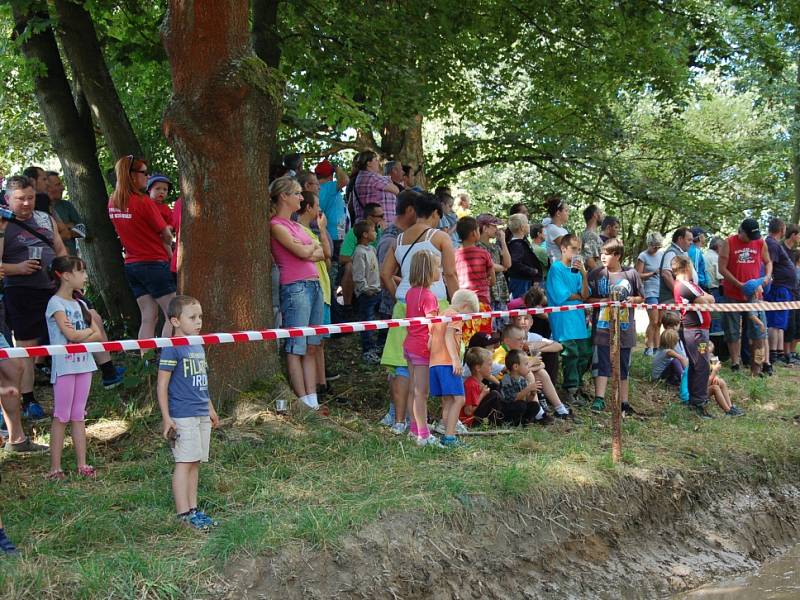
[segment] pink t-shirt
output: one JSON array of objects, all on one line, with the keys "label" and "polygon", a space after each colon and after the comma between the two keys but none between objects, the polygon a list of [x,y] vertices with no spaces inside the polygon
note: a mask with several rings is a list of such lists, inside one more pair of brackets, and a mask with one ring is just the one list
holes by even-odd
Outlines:
[{"label": "pink t-shirt", "polygon": [[[279,269],[280,285],[287,285],[297,281],[318,279],[318,272],[315,262],[297,257],[273,237],[270,238],[272,258]],[[309,245],[313,243],[311,239],[302,226],[295,222],[284,218],[275,216],[271,219],[270,223],[284,226],[295,240],[303,244]]]},{"label": "pink t-shirt", "polygon": [[519,309],[526,308],[524,301],[524,298],[515,298],[509,301],[507,304],[508,309]]},{"label": "pink t-shirt", "polygon": [[[428,288],[412,287],[406,294],[406,317],[421,317],[438,315],[439,305],[437,298]],[[409,328],[404,344],[404,349],[406,353],[430,359],[430,351],[428,346],[429,336],[429,330],[428,325],[413,324]]]}]

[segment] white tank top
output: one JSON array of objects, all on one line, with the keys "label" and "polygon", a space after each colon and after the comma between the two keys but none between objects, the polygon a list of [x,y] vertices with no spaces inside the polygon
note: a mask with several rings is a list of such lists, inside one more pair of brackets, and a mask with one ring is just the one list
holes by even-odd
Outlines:
[{"label": "white tank top", "polygon": [[[424,250],[430,251],[441,259],[441,251],[432,244],[431,239],[437,230],[431,228],[426,231],[419,240],[411,247],[414,240],[410,240],[408,244],[404,243],[404,232],[398,236],[394,253],[398,265],[401,265],[401,281],[396,290],[396,299],[401,302],[405,303],[405,297],[407,292],[410,288],[409,277],[412,259],[417,252]],[[447,298],[447,291],[440,271],[440,278],[431,286],[430,291],[435,295],[437,299],[442,300]]]}]

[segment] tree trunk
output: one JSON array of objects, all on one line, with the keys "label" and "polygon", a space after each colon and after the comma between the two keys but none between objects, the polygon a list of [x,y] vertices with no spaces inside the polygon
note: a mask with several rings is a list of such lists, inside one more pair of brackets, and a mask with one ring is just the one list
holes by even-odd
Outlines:
[{"label": "tree trunk", "polygon": [[55,0],[54,4],[58,17],[58,36],[72,67],[73,74],[80,82],[83,91],[86,96],[94,118],[99,125],[114,160],[129,154],[142,156],[142,150],[117,93],[116,89],[105,62],[91,17],[82,4],[73,0]]},{"label": "tree trunk", "polygon": [[[184,201],[181,237],[184,252],[180,280],[183,291],[198,298],[203,306],[205,331],[231,331],[266,328],[272,324],[268,208],[268,148],[264,141],[275,135],[282,92],[276,73],[253,53],[248,28],[248,0],[221,0],[209,3],[192,0],[171,0],[163,31],[163,40],[171,67],[173,95],[165,113],[163,129],[179,163]],[[275,342],[211,346],[207,350],[212,369],[211,388],[215,398],[223,401],[233,398],[237,389],[251,381],[280,373]]]},{"label": "tree trunk", "polygon": [[[280,64],[281,54],[281,48],[277,34],[277,27],[279,0],[252,0],[252,43],[255,53],[265,64],[276,72]],[[275,127],[270,137],[265,140],[267,151],[272,163],[272,167],[276,170],[281,166],[282,161],[278,150],[277,127]],[[277,124],[280,120],[280,103],[276,103],[271,107],[275,110],[274,119]]]},{"label": "tree trunk", "polygon": [[795,96],[794,113],[794,121],[792,125],[790,137],[791,143],[793,180],[794,200],[794,204],[792,216],[792,223],[796,224],[800,223],[800,50],[796,55],[796,83],[794,92]]},{"label": "tree trunk", "polygon": [[[106,317],[122,318],[130,331],[138,328],[139,312],[124,275],[121,246],[108,216],[107,208],[108,198],[96,155],[96,144],[93,129],[81,120],[64,69],[53,32],[50,27],[40,30],[31,27],[30,35],[20,45],[23,56],[44,66],[34,78],[35,95],[51,142],[63,168],[70,197],[83,217],[89,236],[81,245],[89,272],[91,284],[97,288],[105,304]],[[17,36],[21,36],[31,22],[49,19],[44,3],[30,6],[28,13],[14,8],[15,30]]]},{"label": "tree trunk", "polygon": [[422,115],[417,114],[414,118],[412,124],[406,128],[388,124],[383,127],[381,148],[384,154],[394,160],[400,161],[405,165],[411,165],[416,173],[416,185],[426,189],[427,182],[425,177],[422,127]]}]

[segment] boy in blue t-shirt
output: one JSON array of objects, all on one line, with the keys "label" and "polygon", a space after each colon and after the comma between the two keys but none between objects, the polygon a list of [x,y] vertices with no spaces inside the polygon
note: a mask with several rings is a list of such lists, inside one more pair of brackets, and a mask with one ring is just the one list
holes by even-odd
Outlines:
[{"label": "boy in blue t-shirt", "polygon": [[[157,395],[162,417],[162,429],[164,437],[170,442],[176,464],[172,484],[178,519],[196,529],[205,530],[218,523],[198,509],[197,497],[200,462],[208,462],[211,427],[217,427],[219,420],[208,393],[207,366],[204,349],[199,345],[162,348],[157,384]],[[195,298],[179,294],[171,300],[168,309],[168,315],[176,336],[199,335],[202,325],[202,308]]]},{"label": "boy in blue t-shirt", "polygon": [[[561,343],[563,347],[562,354],[563,386],[566,393],[565,402],[570,405],[578,405],[585,404],[577,397],[583,376],[590,366],[592,358],[592,347],[589,330],[586,325],[586,316],[582,309],[563,312],[555,312],[548,315],[553,339]],[[587,273],[581,256],[581,241],[573,234],[565,234],[560,240],[561,260],[553,262],[546,279],[546,290],[548,305],[553,306],[575,305],[584,302],[589,296]]]}]

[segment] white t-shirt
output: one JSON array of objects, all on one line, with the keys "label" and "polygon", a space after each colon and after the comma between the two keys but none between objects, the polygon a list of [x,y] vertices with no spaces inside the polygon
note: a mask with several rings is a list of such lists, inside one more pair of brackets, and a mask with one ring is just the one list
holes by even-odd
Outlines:
[{"label": "white t-shirt", "polygon": [[554,241],[559,238],[560,238],[569,233],[567,229],[566,229],[551,222],[546,225],[544,230],[547,254],[554,262],[561,259],[561,252],[559,244]]},{"label": "white t-shirt", "polygon": [[[68,320],[76,330],[82,330],[87,328],[79,302],[75,300],[69,300],[55,295],[50,298],[46,310],[46,318],[50,340],[50,344],[59,345],[70,343],[59,328],[54,316],[58,312],[64,312]],[[86,353],[80,354],[56,355],[52,357],[51,383],[56,383],[56,376],[91,372],[98,370],[92,354]]]},{"label": "white t-shirt", "polygon": [[658,250],[655,254],[651,254],[646,251],[641,252],[637,259],[643,262],[644,268],[644,272],[652,272],[656,274],[643,281],[643,291],[645,298],[658,297],[659,294],[660,280],[659,270],[664,250]]}]

